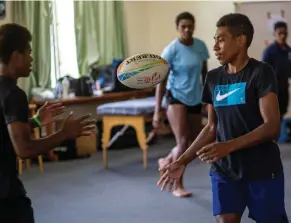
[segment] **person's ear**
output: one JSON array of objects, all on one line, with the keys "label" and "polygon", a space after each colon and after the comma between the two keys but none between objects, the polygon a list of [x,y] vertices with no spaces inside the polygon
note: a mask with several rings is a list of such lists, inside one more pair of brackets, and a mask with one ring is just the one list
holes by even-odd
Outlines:
[{"label": "person's ear", "polygon": [[247,39],[245,35],[240,35],[238,38],[239,45],[241,46],[245,46],[247,42]]},{"label": "person's ear", "polygon": [[13,51],[9,59],[9,63],[19,63],[19,60],[20,62],[22,58],[20,57],[24,55],[22,54],[18,51]]},{"label": "person's ear", "polygon": [[11,62],[12,61],[16,61],[17,60],[19,56],[19,52],[17,51],[13,51],[10,57]]}]

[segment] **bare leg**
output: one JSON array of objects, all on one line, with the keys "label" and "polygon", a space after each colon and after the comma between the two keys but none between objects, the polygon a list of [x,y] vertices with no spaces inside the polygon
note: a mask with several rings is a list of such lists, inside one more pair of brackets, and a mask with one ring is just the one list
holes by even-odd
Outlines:
[{"label": "bare leg", "polygon": [[202,129],[202,116],[199,114],[188,114],[189,131],[190,132],[189,145],[190,146],[196,138]]},{"label": "bare leg", "polygon": [[[202,129],[202,116],[199,114],[188,114],[188,127],[190,135],[189,134],[189,139],[187,148],[191,145],[198,135]],[[175,146],[167,156],[158,160],[159,168],[162,168],[169,164],[173,161],[173,152],[174,154],[176,149],[177,151],[177,146]],[[163,172],[159,173],[162,175],[165,173]]]},{"label": "bare leg", "polygon": [[[188,119],[188,114],[187,110],[185,106],[180,104],[173,104],[168,107],[167,113],[168,119],[176,139],[176,147],[171,151],[171,155],[168,156],[169,158],[172,157],[172,161],[176,161],[185,151],[188,147],[189,136]],[[188,192],[184,189],[183,182],[183,176],[177,184],[177,189],[173,191],[173,195],[179,197],[185,197],[190,196],[193,194],[189,192]]]}]

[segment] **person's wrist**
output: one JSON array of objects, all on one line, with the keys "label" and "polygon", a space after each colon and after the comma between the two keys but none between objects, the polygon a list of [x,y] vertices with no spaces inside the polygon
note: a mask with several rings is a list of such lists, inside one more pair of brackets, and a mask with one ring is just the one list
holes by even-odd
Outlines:
[{"label": "person's wrist", "polygon": [[161,109],[161,107],[159,106],[157,107],[155,107],[155,114],[159,114],[159,113]]},{"label": "person's wrist", "polygon": [[69,135],[67,133],[64,129],[62,129],[57,132],[61,137],[63,140],[69,139]]},{"label": "person's wrist", "polygon": [[179,164],[179,165],[186,166],[187,166],[188,162],[189,164],[187,157],[186,158],[185,154],[184,154],[180,156],[177,161]]},{"label": "person's wrist", "polygon": [[38,127],[42,127],[42,123],[41,120],[40,120],[38,115],[33,115],[33,117],[32,118]]},{"label": "person's wrist", "polygon": [[228,153],[234,152],[236,149],[236,143],[232,140],[230,141],[225,142],[227,145],[227,147],[226,147],[228,151]]}]

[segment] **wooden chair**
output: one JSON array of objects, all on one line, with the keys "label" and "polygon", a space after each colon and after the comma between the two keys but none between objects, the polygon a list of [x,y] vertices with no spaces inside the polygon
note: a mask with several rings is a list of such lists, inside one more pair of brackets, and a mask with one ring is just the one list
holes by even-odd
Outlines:
[{"label": "wooden chair", "polygon": [[[22,160],[21,158],[18,158],[18,170],[19,174],[22,174],[23,170],[23,166],[24,160],[27,169],[30,168],[31,164],[31,160],[29,159]],[[40,154],[38,157],[38,163],[40,171],[42,172],[44,171],[43,164],[43,158]],[[33,128],[33,137],[36,139],[40,138],[40,135],[39,128],[35,128],[34,130]],[[30,111],[32,116],[35,115],[36,111],[36,105],[34,104],[30,104],[29,107]]]}]

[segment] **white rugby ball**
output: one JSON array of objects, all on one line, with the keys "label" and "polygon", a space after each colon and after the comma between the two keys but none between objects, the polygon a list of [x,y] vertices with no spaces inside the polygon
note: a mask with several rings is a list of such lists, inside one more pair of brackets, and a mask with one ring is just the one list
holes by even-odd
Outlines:
[{"label": "white rugby ball", "polygon": [[158,55],[153,54],[149,53],[145,53],[141,54],[135,55],[124,60],[119,66],[117,70],[117,77],[120,82],[124,85],[130,88],[138,89],[149,88],[154,86],[158,84],[164,80],[167,76],[169,68],[167,61]]}]

